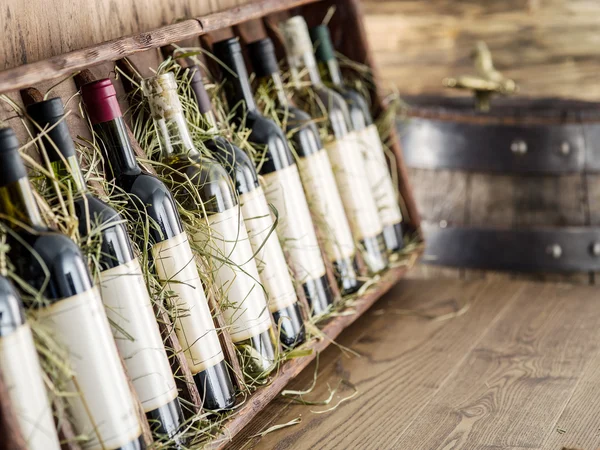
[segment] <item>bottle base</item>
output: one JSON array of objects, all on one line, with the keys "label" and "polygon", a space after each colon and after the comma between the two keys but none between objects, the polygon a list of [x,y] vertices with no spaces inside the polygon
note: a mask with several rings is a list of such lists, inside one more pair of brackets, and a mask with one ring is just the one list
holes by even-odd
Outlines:
[{"label": "bottle base", "polygon": [[363,257],[365,261],[369,275],[375,275],[384,271],[388,267],[389,261],[386,249],[383,232],[375,236],[366,238],[360,241],[360,247],[362,250]]},{"label": "bottle base", "polygon": [[224,359],[217,364],[211,367],[206,368],[205,370],[194,375],[194,380],[203,401],[203,408],[211,411],[230,410],[235,404],[235,391],[231,377]]},{"label": "bottle base", "polygon": [[178,445],[182,445],[184,444],[183,440],[177,438],[177,433],[184,420],[182,409],[178,398],[175,398],[174,400],[152,411],[146,412],[146,416],[149,424],[153,432],[154,433],[165,438],[171,438],[176,440]]},{"label": "bottle base", "polygon": [[288,348],[292,348],[304,342],[305,340],[305,331],[300,308],[298,302],[295,302],[294,304],[286,308],[273,312],[273,318],[278,329],[279,329],[280,341],[282,345]]},{"label": "bottle base", "polygon": [[326,274],[317,279],[307,280],[302,286],[311,310],[311,316],[316,317],[324,314],[329,311],[334,302],[333,294]]},{"label": "bottle base", "polygon": [[132,441],[114,450],[146,450],[146,446],[142,435],[139,436],[139,437]]},{"label": "bottle base", "polygon": [[386,248],[388,252],[393,253],[398,252],[404,248],[403,235],[402,222],[398,222],[398,223],[384,227],[383,232],[385,243]]},{"label": "bottle base", "polygon": [[264,332],[243,341],[234,343],[238,352],[240,358],[240,362],[245,375],[254,378],[259,378],[266,377],[273,370],[275,361],[275,339],[273,329],[271,328]]},{"label": "bottle base", "polygon": [[358,278],[359,270],[355,255],[355,257],[338,260],[333,262],[334,273],[342,296],[345,296],[357,292],[363,283]]}]

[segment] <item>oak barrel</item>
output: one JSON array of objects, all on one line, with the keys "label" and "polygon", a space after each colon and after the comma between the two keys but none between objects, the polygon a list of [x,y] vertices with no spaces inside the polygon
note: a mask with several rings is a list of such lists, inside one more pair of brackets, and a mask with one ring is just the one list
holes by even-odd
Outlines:
[{"label": "oak barrel", "polygon": [[483,271],[508,272],[510,276],[594,283],[595,272],[600,271],[600,103],[555,99],[502,98],[493,100],[490,112],[477,112],[472,98],[460,97],[420,96],[405,99],[408,105],[398,124],[404,158],[407,165],[417,204],[423,218],[422,227],[427,245],[422,262],[451,269],[429,271],[433,275],[445,274],[464,277]]}]

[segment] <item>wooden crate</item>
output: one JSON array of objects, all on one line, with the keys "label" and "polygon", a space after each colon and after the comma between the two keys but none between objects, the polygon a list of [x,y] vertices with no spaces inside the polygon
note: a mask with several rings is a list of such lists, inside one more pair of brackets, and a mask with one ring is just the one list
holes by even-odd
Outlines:
[{"label": "wooden crate", "polygon": [[[114,62],[128,56],[146,76],[160,61],[159,48],[172,43],[185,42],[186,46],[199,45],[199,36],[209,36],[215,39],[252,29],[244,25],[258,20],[269,28],[281,18],[293,14],[304,14],[310,26],[320,23],[331,5],[337,8],[330,25],[335,47],[351,59],[372,66],[376,83],[372,93],[376,113],[386,109],[377,81],[378,77],[367,42],[359,0],[206,0],[193,2],[189,0],[148,0],[142,10],[134,0],[115,2],[104,0],[85,2],[74,9],[66,0],[28,0],[27,2],[13,1],[0,21],[9,38],[5,40],[7,48],[0,60],[0,94],[4,94],[18,105],[23,106],[20,89],[35,87],[44,93],[59,82],[86,68],[95,78],[114,77]],[[221,449],[237,433],[304,368],[345,328],[352,323],[404,275],[408,267],[398,267],[388,271],[354,306],[356,313],[331,319],[320,327],[327,338],[305,344],[314,351],[310,355],[294,359],[284,364],[268,385],[257,390],[227,422],[222,434],[214,439],[212,446]],[[409,184],[398,141],[393,134],[391,145],[396,157],[399,182],[407,231],[420,237],[420,221]],[[22,143],[27,142],[27,133],[20,119],[3,100],[0,104],[0,122],[14,128]],[[77,108],[70,104],[71,114],[67,119],[72,135],[90,138],[90,132],[78,115]],[[52,96],[60,96],[65,103],[77,93],[75,79],[68,79],[54,88]],[[235,358],[229,338],[223,335],[230,360]],[[0,448],[20,449],[19,445],[7,444],[0,439]],[[123,93],[123,87],[118,80],[114,85]],[[48,20],[47,12],[51,10],[56,13]],[[188,392],[188,397],[194,397],[193,392]]]}]

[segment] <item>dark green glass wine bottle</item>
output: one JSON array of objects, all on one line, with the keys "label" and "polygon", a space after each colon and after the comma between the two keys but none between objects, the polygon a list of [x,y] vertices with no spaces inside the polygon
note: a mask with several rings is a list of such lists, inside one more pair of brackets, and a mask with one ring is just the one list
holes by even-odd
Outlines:
[{"label": "dark green glass wine bottle", "polygon": [[312,117],[295,106],[289,99],[281,78],[273,43],[268,37],[254,42],[248,45],[250,60],[257,79],[258,91],[269,97],[273,104],[270,108],[276,113],[280,122],[285,124],[287,132],[291,137],[301,178],[313,221],[319,232],[318,238],[329,260],[332,264],[339,287],[343,295],[355,292],[360,286],[358,279],[358,266],[356,260],[356,249],[350,227],[336,183],[327,152],[323,146],[316,126]]},{"label": "dark green glass wine bottle", "polygon": [[94,287],[82,252],[71,239],[48,228],[42,219],[28,179],[26,170],[19,154],[19,144],[12,129],[3,127],[0,131],[0,211],[3,224],[8,228],[7,241],[10,247],[8,257],[17,275],[41,296],[30,302],[40,323],[67,352],[68,361],[76,375],[68,384],[68,390],[74,394],[67,397],[69,412],[75,432],[89,436],[85,447],[136,450],[145,448],[136,407],[110,328],[98,289]]},{"label": "dark green glass wine bottle", "polygon": [[325,86],[319,73],[306,23],[303,17],[295,16],[280,24],[280,28],[283,35],[294,88],[294,98],[303,109],[308,109],[316,117],[325,117],[328,128],[328,140],[325,144],[348,219],[355,239],[371,274],[382,272],[387,267],[388,261],[382,225],[363,161],[358,136],[352,128],[348,108],[344,99],[335,91]]},{"label": "dark green glass wine bottle", "polygon": [[403,249],[402,216],[396,192],[386,159],[380,135],[374,122],[367,102],[361,94],[345,85],[327,25],[320,25],[311,29],[310,33],[315,49],[316,58],[319,64],[320,72],[326,82],[332,86],[345,100],[349,109],[352,126],[359,138],[369,180],[383,226],[383,233],[388,251],[396,252]]}]

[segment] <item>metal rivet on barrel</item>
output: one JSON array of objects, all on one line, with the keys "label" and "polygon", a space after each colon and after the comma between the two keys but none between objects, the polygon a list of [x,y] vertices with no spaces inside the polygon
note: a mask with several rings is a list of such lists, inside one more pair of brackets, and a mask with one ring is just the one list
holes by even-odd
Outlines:
[{"label": "metal rivet on barrel", "polygon": [[549,245],[546,249],[546,253],[553,257],[554,259],[558,259],[561,257],[562,253],[562,249],[560,245],[556,244],[551,244],[553,245]]},{"label": "metal rivet on barrel", "polygon": [[570,145],[568,142],[563,142],[561,145],[560,150],[561,154],[565,156],[569,155],[571,150]]},{"label": "metal rivet on barrel", "polygon": [[593,241],[590,247],[590,251],[592,255],[597,257],[600,256],[600,242],[595,241],[594,243]]},{"label": "metal rivet on barrel", "polygon": [[511,146],[511,150],[514,154],[521,155],[525,154],[527,151],[527,146],[526,142],[520,139],[517,139],[512,142]]}]

